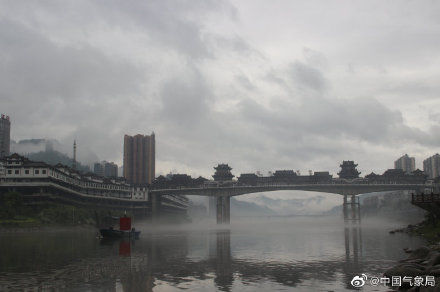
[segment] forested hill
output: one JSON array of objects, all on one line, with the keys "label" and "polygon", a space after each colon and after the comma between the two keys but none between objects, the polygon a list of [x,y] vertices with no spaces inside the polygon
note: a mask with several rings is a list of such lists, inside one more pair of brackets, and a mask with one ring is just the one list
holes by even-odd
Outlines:
[{"label": "forested hill", "polygon": [[[59,163],[66,165],[70,167],[72,166],[72,159],[65,154],[57,151],[55,150],[50,150],[48,151],[42,151],[38,152],[30,153],[26,155],[30,160],[35,161],[40,161],[45,162],[51,165],[55,165]],[[87,166],[80,164],[82,163],[77,162],[77,169],[82,172],[89,172],[90,168]]]}]

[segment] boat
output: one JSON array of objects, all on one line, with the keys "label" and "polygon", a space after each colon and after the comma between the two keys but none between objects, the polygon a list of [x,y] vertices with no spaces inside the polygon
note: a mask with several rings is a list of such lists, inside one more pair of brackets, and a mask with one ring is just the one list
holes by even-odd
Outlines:
[{"label": "boat", "polygon": [[99,231],[102,238],[128,238],[126,237],[137,239],[139,238],[140,232],[131,227],[131,218],[126,216],[119,218],[119,229],[115,229],[112,227],[110,227],[106,229],[100,229]]}]

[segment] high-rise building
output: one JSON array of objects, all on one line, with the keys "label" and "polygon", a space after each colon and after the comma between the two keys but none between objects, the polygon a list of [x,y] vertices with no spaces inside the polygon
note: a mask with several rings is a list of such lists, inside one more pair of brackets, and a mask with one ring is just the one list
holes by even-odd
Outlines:
[{"label": "high-rise building", "polygon": [[104,165],[104,175],[105,177],[114,178],[118,177],[118,167],[116,163],[104,161],[103,163]]},{"label": "high-rise building", "polygon": [[118,165],[112,162],[102,161],[103,162],[98,162],[94,163],[94,173],[99,176],[103,177],[114,178],[118,177]]},{"label": "high-rise building", "polygon": [[134,184],[151,184],[155,177],[155,137],[154,132],[149,136],[139,134],[134,136],[124,135],[124,146],[123,173],[125,178],[130,182]]},{"label": "high-rise building", "polygon": [[405,154],[394,162],[394,168],[396,169],[400,169],[409,174],[415,171],[415,158],[413,157],[409,157],[408,154]]},{"label": "high-rise building", "polygon": [[428,175],[429,178],[435,178],[440,176],[440,156],[438,153],[428,158],[423,161],[423,169],[426,175]]},{"label": "high-rise building", "polygon": [[9,116],[5,116],[4,114],[1,115],[0,124],[0,158],[3,157],[8,156],[10,153],[10,121]]},{"label": "high-rise building", "polygon": [[99,176],[104,176],[104,167],[102,163],[98,162],[94,163],[94,173]]}]

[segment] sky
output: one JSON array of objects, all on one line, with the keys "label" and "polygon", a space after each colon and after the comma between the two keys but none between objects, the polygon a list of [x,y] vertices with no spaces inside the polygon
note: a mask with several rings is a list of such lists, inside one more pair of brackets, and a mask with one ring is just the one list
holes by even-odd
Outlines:
[{"label": "sky", "polygon": [[392,168],[394,160],[406,153],[416,158],[416,166],[422,169],[422,160],[438,152],[440,143],[440,1],[260,1],[256,0],[226,1],[218,0],[98,1],[32,1],[0,0],[0,111],[12,117],[11,139],[48,138],[70,146],[77,139],[79,160],[91,163],[87,158],[94,157],[122,164],[123,134],[156,134],[156,174],[181,173],[211,177],[216,163],[229,163],[235,174],[259,171],[263,173],[280,169],[330,171],[335,177],[342,160],[355,160],[362,175]]}]

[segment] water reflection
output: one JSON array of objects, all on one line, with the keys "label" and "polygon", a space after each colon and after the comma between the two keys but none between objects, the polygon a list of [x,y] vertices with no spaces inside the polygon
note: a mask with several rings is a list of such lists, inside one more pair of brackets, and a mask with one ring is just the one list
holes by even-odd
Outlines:
[{"label": "water reflection", "polygon": [[351,279],[356,275],[364,274],[364,269],[362,263],[362,232],[361,225],[357,222],[351,223],[346,224],[344,229],[345,245],[345,257],[344,270],[344,280],[347,289],[354,289],[350,283]]},{"label": "water reflection", "polygon": [[248,233],[234,230],[192,231],[143,232],[141,240],[98,240],[93,232],[65,232],[18,234],[9,234],[0,237],[0,290],[39,288],[43,289],[109,291],[152,291],[163,286],[195,290],[214,289],[224,291],[240,290],[247,286],[251,290],[275,290],[280,287],[291,287],[313,290],[317,288],[331,290],[352,289],[350,282],[353,276],[365,272],[381,272],[391,262],[401,257],[401,247],[410,247],[420,245],[420,240],[407,237],[391,237],[386,233],[370,229],[365,232],[356,224],[337,226],[330,230],[326,227],[318,230],[303,229],[293,229],[289,235],[285,232],[275,233],[263,233],[256,238],[252,232]]},{"label": "water reflection", "polygon": [[218,231],[216,234],[216,247],[215,268],[215,277],[214,281],[218,288],[223,291],[229,291],[232,286],[233,280],[233,275],[232,264],[230,238],[230,230],[226,230],[222,231]]}]

